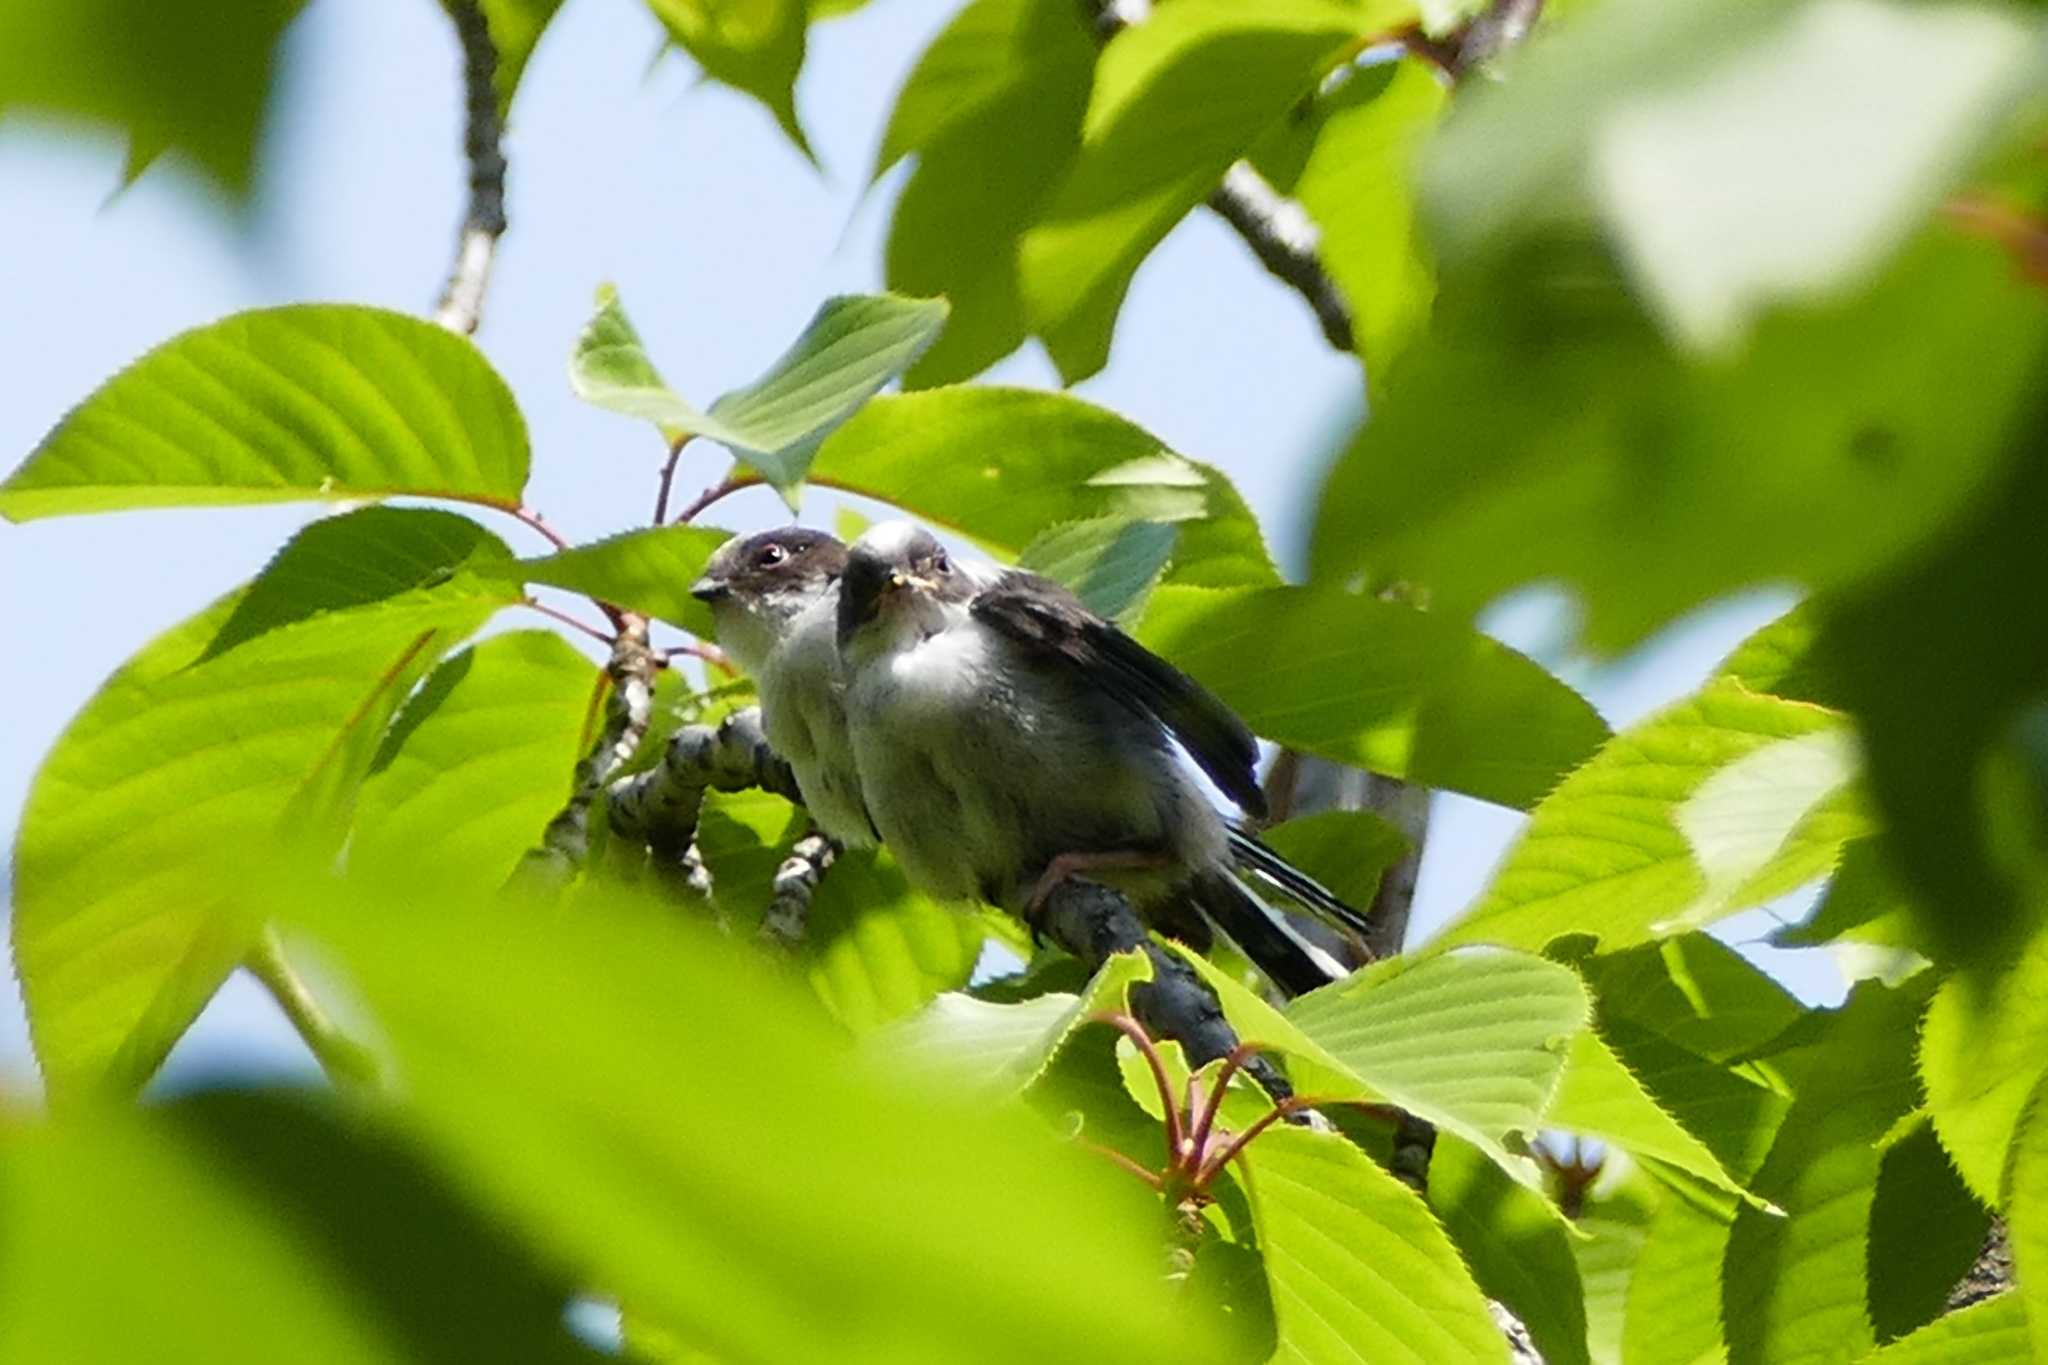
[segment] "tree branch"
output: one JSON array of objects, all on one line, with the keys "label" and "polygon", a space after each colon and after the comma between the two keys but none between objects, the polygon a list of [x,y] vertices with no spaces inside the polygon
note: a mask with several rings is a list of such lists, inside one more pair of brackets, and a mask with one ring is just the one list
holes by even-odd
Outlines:
[{"label": "tree branch", "polygon": [[477,330],[498,239],[507,227],[504,204],[506,163],[501,150],[502,131],[495,80],[498,56],[478,0],[446,0],[462,47],[466,118],[464,149],[468,168],[469,206],[459,235],[453,264],[435,319],[447,329],[469,336]]},{"label": "tree branch", "polygon": [[619,613],[620,628],[605,669],[611,684],[606,710],[606,722],[594,747],[576,766],[570,799],[543,832],[541,844],[529,852],[514,875],[514,881],[538,879],[543,884],[558,885],[589,856],[589,810],[614,773],[629,760],[644,738],[652,715],[652,687],[660,662],[650,647],[648,618],[632,613]]},{"label": "tree branch", "polygon": [[1355,341],[1352,313],[1338,286],[1327,272],[1319,254],[1320,230],[1305,209],[1297,202],[1281,194],[1247,162],[1239,161],[1227,170],[1220,186],[1209,197],[1206,204],[1237,232],[1266,270],[1300,294],[1310,305],[1330,346],[1340,351],[1354,351]]}]

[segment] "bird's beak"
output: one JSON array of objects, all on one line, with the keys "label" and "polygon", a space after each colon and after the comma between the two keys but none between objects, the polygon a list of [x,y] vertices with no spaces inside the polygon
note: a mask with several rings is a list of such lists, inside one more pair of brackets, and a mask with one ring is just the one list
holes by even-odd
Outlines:
[{"label": "bird's beak", "polygon": [[729,584],[722,580],[706,575],[697,580],[689,590],[693,597],[708,604],[717,602],[729,596],[731,589]]},{"label": "bird's beak", "polygon": [[911,579],[900,571],[892,571],[884,582],[884,592],[894,593],[911,585]]}]

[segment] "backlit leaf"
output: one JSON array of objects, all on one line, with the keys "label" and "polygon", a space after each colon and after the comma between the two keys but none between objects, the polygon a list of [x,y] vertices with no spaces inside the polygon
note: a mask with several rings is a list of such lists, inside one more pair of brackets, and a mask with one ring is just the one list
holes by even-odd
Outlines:
[{"label": "backlit leaf", "polygon": [[527,476],[528,450],[525,425],[506,385],[470,342],[432,324],[385,310],[341,305],[296,305],[237,314],[169,340],[113,377],[71,411],[0,488],[0,513],[13,520],[130,508],[372,498],[398,494],[456,499],[515,509]]}]

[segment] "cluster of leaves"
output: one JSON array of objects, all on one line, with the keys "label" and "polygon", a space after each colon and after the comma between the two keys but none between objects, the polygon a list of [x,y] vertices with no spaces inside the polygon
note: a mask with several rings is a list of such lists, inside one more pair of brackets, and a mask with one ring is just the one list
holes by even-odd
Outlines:
[{"label": "cluster of leaves", "polygon": [[[302,531],[254,580],[143,648],[82,710],[38,774],[17,845],[13,946],[56,1123],[5,1119],[2,1356],[398,1359],[578,1355],[559,1308],[577,1290],[623,1302],[633,1346],[682,1359],[1365,1359],[1500,1360],[1492,1298],[1556,1361],[2001,1361],[2048,1348],[2048,622],[2030,602],[2048,576],[2045,305],[2003,240],[1936,216],[1961,188],[2029,202],[2038,25],[2014,12],[1859,1],[1585,5],[1521,54],[1507,80],[1450,97],[1434,71],[1372,40],[1459,26],[1469,6],[1176,0],[1103,42],[1066,0],[973,0],[919,62],[886,133],[880,167],[917,157],[891,232],[890,282],[920,294],[834,300],[758,382],[700,407],[669,390],[610,294],[574,350],[576,391],[656,427],[647,450],[693,477],[714,442],[736,462],[683,519],[521,559],[469,511],[520,515],[530,453],[515,399],[468,341],[371,308],[299,307],[248,312],[168,341],[80,404],[0,489],[6,517],[281,500],[372,501]],[[1160,1168],[1161,1090],[1128,1045],[1095,1024],[1148,969],[1121,959],[1085,983],[1051,964],[969,987],[992,923],[917,898],[882,853],[846,857],[821,886],[798,983],[777,978],[650,896],[643,849],[602,845],[554,906],[485,902],[561,805],[602,712],[603,669],[551,630],[472,635],[542,586],[703,634],[687,585],[723,535],[694,514],[747,483],[853,491],[1061,576],[1291,749],[1531,812],[1527,830],[1474,906],[1437,942],[1279,1008],[1202,962],[1238,1032],[1280,1056],[1338,1131],[1269,1128],[1215,1178],[1186,1282],[1169,1290],[1158,1249],[1179,1231],[1143,1186],[1082,1147]],[[1312,210],[1373,370],[1374,410],[1323,486],[1310,584],[1286,584],[1229,481],[1112,414],[1062,394],[951,386],[1035,334],[1071,379],[1101,366],[1124,290],[1148,251],[1241,160]],[[143,1084],[223,980],[281,920],[356,991],[405,1097],[349,1107],[249,1093],[106,1115]],[[1470,624],[1500,590],[1547,579],[1576,592],[1593,645],[1617,649],[1725,589],[1783,577],[1813,591],[1688,697],[1618,736],[1558,679]],[[1882,948],[1886,968],[1836,1009],[1807,1009],[1702,929],[1823,878],[1822,900],[1785,943]],[[788,93],[810,14],[796,5],[656,7],[711,75],[755,91],[798,137]],[[723,922],[757,919],[802,813],[753,793],[708,801],[699,839]],[[1280,825],[1272,841],[1361,903],[1402,844],[1366,814]],[[668,669],[643,748],[746,697],[746,682]],[[2009,1227],[2020,1291],[1943,1315],[1995,1212]],[[1389,1173],[1394,1109],[1436,1129],[1424,1195]],[[516,71],[551,6],[484,5]],[[1242,1133],[1265,1106],[1240,1083],[1220,1097],[1223,1126]],[[1398,579],[1427,586],[1429,612],[1360,591]],[[0,102],[28,98],[2,56]]]}]

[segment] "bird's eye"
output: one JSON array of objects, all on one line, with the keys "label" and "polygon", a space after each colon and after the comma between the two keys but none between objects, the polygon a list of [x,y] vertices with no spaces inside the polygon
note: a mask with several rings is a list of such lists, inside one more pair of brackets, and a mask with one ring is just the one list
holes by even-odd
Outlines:
[{"label": "bird's eye", "polygon": [[758,567],[769,568],[782,564],[788,557],[788,552],[780,544],[769,544],[761,549],[756,555],[756,563]]},{"label": "bird's eye", "polygon": [[934,554],[931,560],[931,570],[942,576],[950,573],[950,565],[948,555],[942,550]]}]

